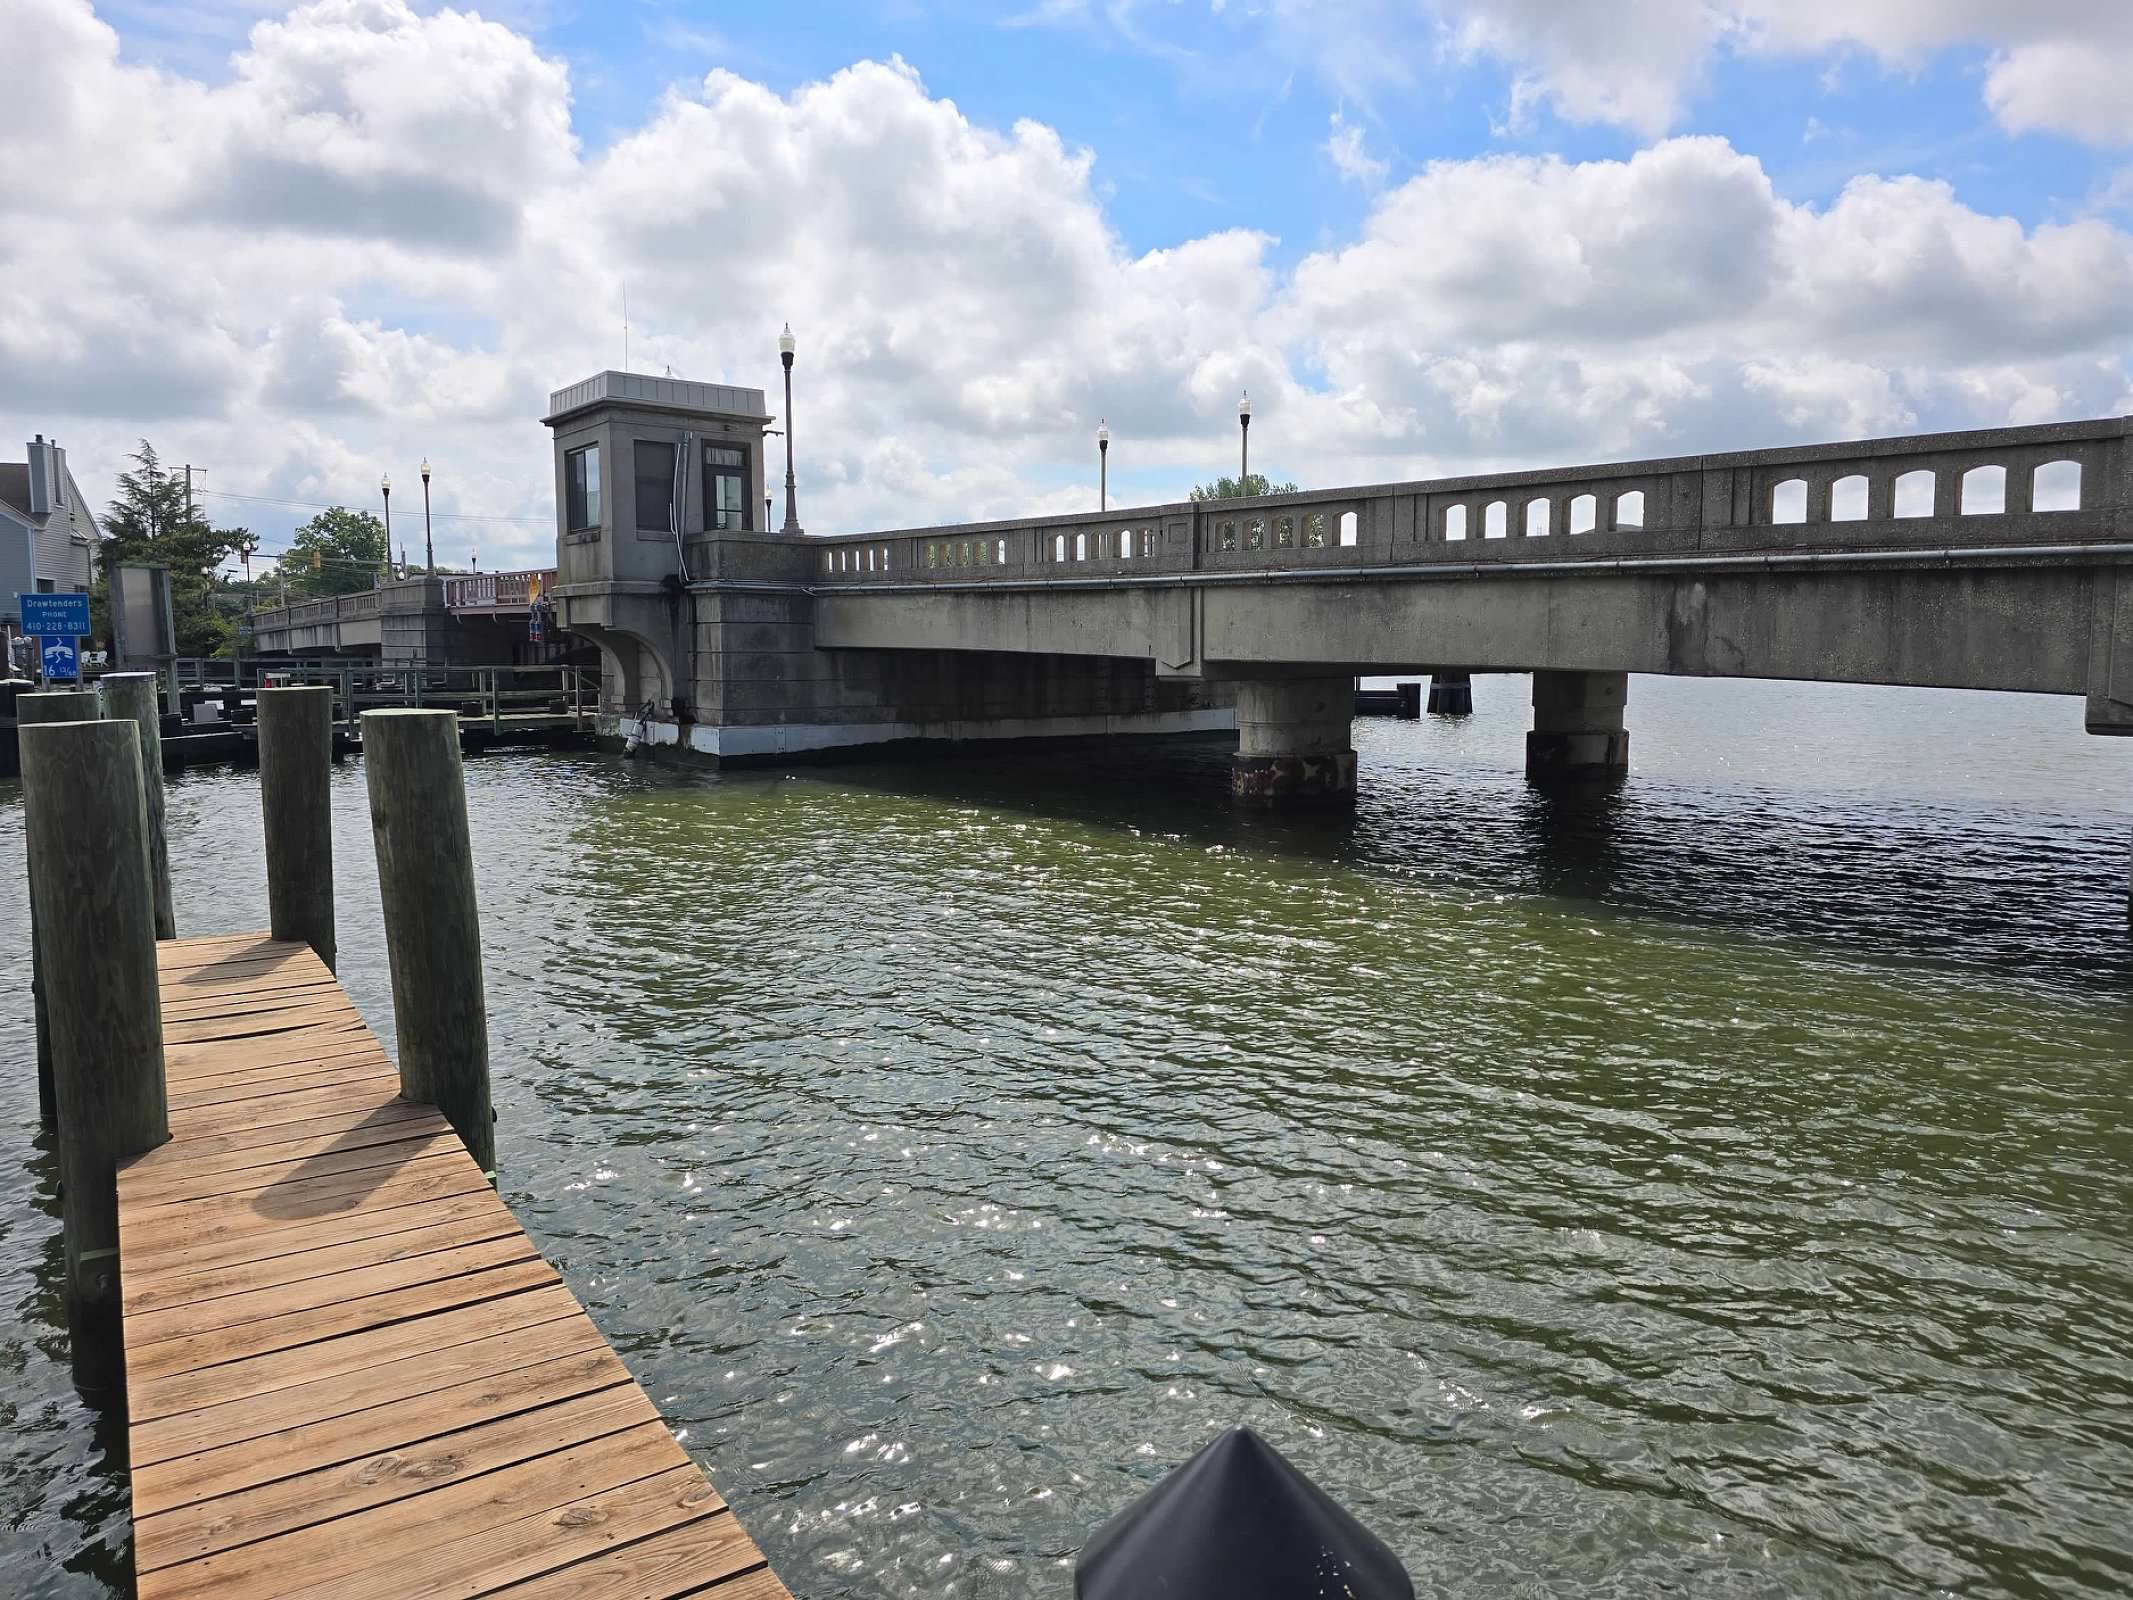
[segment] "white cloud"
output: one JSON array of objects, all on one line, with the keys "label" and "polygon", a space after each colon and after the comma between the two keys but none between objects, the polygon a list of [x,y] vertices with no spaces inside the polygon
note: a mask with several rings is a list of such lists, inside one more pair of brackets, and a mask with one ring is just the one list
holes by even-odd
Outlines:
[{"label": "white cloud", "polygon": [[1568,121],[1617,123],[1651,136],[1674,125],[1686,96],[1697,86],[1710,46],[1717,19],[1703,0],[1618,0],[1606,5],[1561,5],[1552,0],[1491,0],[1486,4],[1448,5],[1462,54],[1490,54],[1510,62],[1517,73],[1512,90],[1513,122],[1521,122],[1530,106],[1546,100]]},{"label": "white cloud", "polygon": [[1987,79],[1986,100],[2003,127],[2015,132],[2038,131],[2066,133],[2099,143],[2133,144],[2133,96],[2127,93],[2127,70],[2133,62],[2133,24],[2103,38],[2052,40],[2017,49],[1995,59]]},{"label": "white cloud", "polygon": [[1387,162],[1370,155],[1366,147],[1362,128],[1347,121],[1338,110],[1331,114],[1328,138],[1321,147],[1342,179],[1373,188],[1382,182],[1389,171]]},{"label": "white cloud", "polygon": [[1750,445],[1776,438],[1834,436],[2105,411],[2124,390],[2133,293],[2133,236],[2095,220],[2033,229],[1967,209],[1944,183],[1860,178],[1826,209],[1780,199],[1758,163],[1719,139],[1670,139],[1620,163],[1515,157],[1437,164],[1382,197],[1357,241],[1301,262],[1283,316],[1338,389],[1365,392],[1410,421],[1404,446],[1435,462],[1465,448],[1501,460]]},{"label": "white cloud", "polygon": [[2133,6],[2118,0],[1850,0],[1641,0],[1621,6],[1559,6],[1538,0],[1445,0],[1467,16],[1465,31],[1531,75],[1531,89],[1572,122],[1611,122],[1653,135],[1673,127],[1720,50],[1809,56],[1855,48],[1894,68],[1913,68],[1941,49],[1969,45],[1994,51],[1984,87],[1985,104],[2008,132],[2056,132],[2095,143],[2133,143],[2133,106],[2121,90],[2125,64],[2133,59]]},{"label": "white cloud", "polygon": [[[2133,100],[2121,90],[2125,64],[2133,58],[2133,7],[2124,0],[1727,0],[1610,0],[1606,4],[1540,0],[1264,0],[1250,13],[1288,59],[1307,61],[1335,92],[1365,105],[1377,91],[1408,87],[1433,56],[1495,59],[1511,72],[1507,126],[1524,127],[1542,106],[1570,123],[1614,125],[1654,138],[1678,126],[1721,54],[1819,58],[1831,68],[1847,53],[1862,53],[1893,70],[1910,71],[1949,47],[1983,48],[1993,54],[1984,78],[1984,102],[2008,132],[2047,131],[2102,144],[2133,143]],[[1131,16],[1137,0],[1113,0],[1112,16]]]},{"label": "white cloud", "polygon": [[[1095,417],[1111,422],[1113,477],[1170,496],[1228,463],[1237,391],[1253,393],[1255,460],[1313,483],[2083,413],[2126,403],[2133,237],[2100,218],[2032,229],[1973,211],[1945,184],[1862,178],[1821,209],[1782,200],[1756,158],[1715,139],[1666,139],[1621,162],[1515,157],[1440,163],[1375,195],[1361,231],[1278,271],[1267,236],[1230,230],[1135,254],[1112,231],[1087,152],[1038,123],[982,127],[899,63],[863,63],[784,96],[726,71],[671,91],[597,156],[575,141],[567,71],[509,28],[450,10],[420,16],[396,0],[326,0],[259,27],[216,85],[133,66],[79,0],[13,0],[9,19],[37,67],[1,107],[0,428],[61,435],[84,478],[108,480],[138,435],[210,469],[210,487],[310,499],[355,498],[430,455],[441,509],[543,515],[553,482],[540,416],[548,389],[618,361],[620,294],[627,283],[638,367],[775,388],[775,329],[789,317],[801,339],[795,418],[805,519],[820,531],[1014,513],[1087,498],[1060,480],[1086,462]],[[552,536],[539,523],[480,528],[485,564],[541,560]],[[1335,122],[1327,158],[1376,187],[1386,175],[1356,128]],[[440,554],[464,554],[474,525],[439,524]]]}]

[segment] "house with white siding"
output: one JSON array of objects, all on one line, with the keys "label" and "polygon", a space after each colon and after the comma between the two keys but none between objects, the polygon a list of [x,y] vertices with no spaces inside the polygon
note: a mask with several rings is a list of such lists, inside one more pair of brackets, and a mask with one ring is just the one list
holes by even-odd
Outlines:
[{"label": "house with white siding", "polygon": [[[40,435],[27,446],[26,462],[0,462],[0,635],[10,639],[22,631],[17,594],[28,592],[87,592],[94,578],[99,531],[92,512],[68,468],[64,448]],[[0,665],[8,659],[5,648],[0,648]]]}]

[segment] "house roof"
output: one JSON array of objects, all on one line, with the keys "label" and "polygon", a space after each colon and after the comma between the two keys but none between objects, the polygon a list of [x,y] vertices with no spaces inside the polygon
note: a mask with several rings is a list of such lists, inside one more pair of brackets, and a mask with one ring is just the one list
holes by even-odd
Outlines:
[{"label": "house roof", "polygon": [[0,462],[0,499],[25,516],[29,516],[29,464]]}]

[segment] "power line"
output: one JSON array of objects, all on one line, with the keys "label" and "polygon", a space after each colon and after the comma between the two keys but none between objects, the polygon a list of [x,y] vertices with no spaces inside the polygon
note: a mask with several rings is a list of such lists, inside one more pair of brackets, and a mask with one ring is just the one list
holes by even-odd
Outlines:
[{"label": "power line", "polygon": [[[321,511],[346,509],[367,510],[367,506],[359,502],[331,504],[244,494],[201,487],[195,493],[226,499],[289,508]],[[433,518],[442,519],[546,525],[553,521],[549,516],[457,513],[437,510],[432,512]]]}]

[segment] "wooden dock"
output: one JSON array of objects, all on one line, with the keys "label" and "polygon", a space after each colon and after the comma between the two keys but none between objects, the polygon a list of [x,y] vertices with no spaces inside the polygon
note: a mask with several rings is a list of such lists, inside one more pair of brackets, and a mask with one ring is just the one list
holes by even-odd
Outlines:
[{"label": "wooden dock", "polygon": [[168,941],[157,947],[171,1141],[122,1166],[118,1181],[124,1337],[138,1592],[140,1600],[485,1596],[582,1600],[790,1600],[789,1593],[436,1110],[401,1099],[395,1070],[337,982],[308,947],[245,935]]}]

